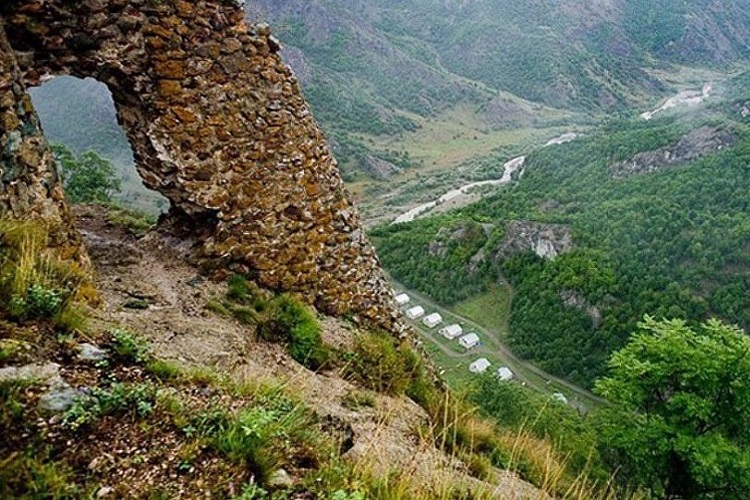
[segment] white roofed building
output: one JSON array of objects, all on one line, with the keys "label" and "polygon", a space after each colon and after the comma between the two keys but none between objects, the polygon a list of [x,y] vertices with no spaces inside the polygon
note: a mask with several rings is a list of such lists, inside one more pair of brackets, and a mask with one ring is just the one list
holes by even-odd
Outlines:
[{"label": "white roofed building", "polygon": [[408,318],[414,320],[424,316],[425,312],[424,308],[421,306],[416,306],[411,308],[406,311],[406,314]]},{"label": "white roofed building", "polygon": [[395,299],[398,305],[402,306],[410,302],[410,297],[406,293],[403,293],[396,295]]},{"label": "white roofed building", "polygon": [[487,358],[480,358],[470,364],[469,369],[470,372],[479,374],[484,373],[491,364]]},{"label": "white roofed building", "polygon": [[514,375],[512,371],[506,366],[502,366],[497,370],[496,374],[498,378],[502,381],[507,381],[512,379]]},{"label": "white roofed building", "polygon": [[447,326],[440,329],[438,333],[447,339],[451,340],[456,338],[462,334],[463,330],[461,326],[457,324],[452,324]]},{"label": "white roofed building", "polygon": [[432,328],[443,322],[442,321],[442,316],[438,313],[433,313],[425,317],[422,321],[423,324],[429,328]]},{"label": "white roofed building", "polygon": [[479,336],[475,333],[471,333],[464,336],[459,339],[459,344],[467,350],[479,345],[480,341]]}]

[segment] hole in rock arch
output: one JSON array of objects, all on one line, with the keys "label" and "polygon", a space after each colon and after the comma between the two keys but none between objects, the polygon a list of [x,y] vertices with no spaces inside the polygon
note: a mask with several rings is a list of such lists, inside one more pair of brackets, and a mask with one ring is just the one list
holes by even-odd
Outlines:
[{"label": "hole in rock arch", "polygon": [[90,150],[111,162],[121,181],[121,192],[114,196],[114,200],[126,206],[155,214],[166,211],[169,206],[168,200],[160,194],[145,187],[136,169],[132,150],[124,131],[117,122],[115,106],[110,92],[106,85],[92,78],[82,79],[70,76],[59,76],[47,81],[40,86],[28,89],[41,122],[46,137],[51,144],[62,143],[75,154],[79,155]]}]

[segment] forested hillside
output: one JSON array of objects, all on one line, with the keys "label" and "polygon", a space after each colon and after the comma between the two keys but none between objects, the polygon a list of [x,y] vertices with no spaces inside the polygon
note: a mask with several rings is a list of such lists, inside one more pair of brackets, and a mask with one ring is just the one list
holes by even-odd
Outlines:
[{"label": "forested hillside", "polygon": [[[464,210],[408,224],[382,226],[373,232],[384,266],[400,281],[449,304],[483,292],[495,281],[507,278],[514,287],[509,342],[519,354],[537,361],[542,368],[586,385],[601,373],[609,353],[621,347],[644,314],[697,321],[713,315],[750,328],[750,134],[746,99],[738,99],[693,117],[674,117],[651,121],[614,121],[588,137],[537,151],[529,156],[522,179],[517,184]],[[508,227],[520,220],[563,225],[572,231],[573,247],[553,260],[541,258],[528,248],[526,252],[508,251]]]}]

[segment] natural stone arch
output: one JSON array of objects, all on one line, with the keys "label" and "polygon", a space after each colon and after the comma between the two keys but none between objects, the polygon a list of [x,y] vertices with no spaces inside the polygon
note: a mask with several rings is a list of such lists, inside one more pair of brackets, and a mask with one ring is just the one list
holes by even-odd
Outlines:
[{"label": "natural stone arch", "polygon": [[70,218],[37,120],[25,90],[49,76],[64,74],[98,79],[109,87],[145,184],[167,196],[172,208],[162,227],[193,239],[192,256],[211,270],[247,272],[267,287],[298,292],[324,311],[339,315],[350,312],[389,330],[402,330],[398,315],[375,253],[346,194],[332,155],[300,92],[299,84],[277,54],[279,47],[266,26],[248,26],[242,9],[229,0],[187,1],[175,0],[6,0],[0,7],[5,33],[0,32],[0,116],[3,121],[0,157],[4,172],[0,194],[0,210],[22,218],[32,212],[60,226],[61,240],[75,243]]}]

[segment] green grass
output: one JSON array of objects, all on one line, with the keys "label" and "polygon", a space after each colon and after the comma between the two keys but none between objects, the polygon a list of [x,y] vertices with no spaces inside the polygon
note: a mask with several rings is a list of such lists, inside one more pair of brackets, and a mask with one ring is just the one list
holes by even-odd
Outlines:
[{"label": "green grass", "polygon": [[504,338],[508,331],[508,321],[510,313],[510,306],[512,293],[511,288],[507,285],[503,285],[493,284],[486,293],[472,297],[466,300],[457,303],[449,308],[450,310],[462,316],[470,318],[481,326],[499,334],[501,339]]}]

